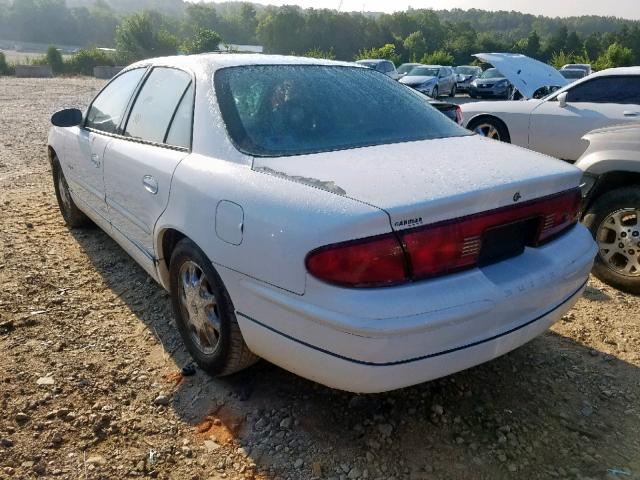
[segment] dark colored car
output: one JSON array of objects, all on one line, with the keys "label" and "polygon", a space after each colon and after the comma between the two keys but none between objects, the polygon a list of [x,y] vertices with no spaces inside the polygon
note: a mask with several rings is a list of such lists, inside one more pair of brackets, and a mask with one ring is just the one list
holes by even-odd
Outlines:
[{"label": "dark colored car", "polygon": [[471,98],[479,98],[490,97],[508,99],[512,97],[514,87],[497,68],[489,68],[482,73],[482,75],[470,83],[469,88],[469,94]]},{"label": "dark colored car", "polygon": [[461,125],[463,120],[462,111],[459,105],[439,100],[434,99],[430,99],[429,102],[430,104],[444,114],[453,121],[460,125]]}]

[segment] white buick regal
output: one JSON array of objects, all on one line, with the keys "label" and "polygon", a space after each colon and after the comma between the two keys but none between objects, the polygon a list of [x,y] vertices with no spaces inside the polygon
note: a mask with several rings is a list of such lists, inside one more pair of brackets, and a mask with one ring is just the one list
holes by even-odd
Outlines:
[{"label": "white buick regal", "polygon": [[178,328],[190,353],[203,369],[219,376],[235,372],[262,358],[324,385],[355,392],[379,392],[423,382],[493,359],[540,335],[574,304],[584,288],[597,249],[589,232],[577,223],[580,171],[562,162],[469,133],[430,106],[427,98],[375,71],[345,63],[287,57],[243,55],[202,55],[148,60],[131,65],[103,88],[84,113],[70,108],[53,115],[48,151],[60,208],[68,227],[79,227],[90,219],[111,235],[154,279],[170,292]]}]

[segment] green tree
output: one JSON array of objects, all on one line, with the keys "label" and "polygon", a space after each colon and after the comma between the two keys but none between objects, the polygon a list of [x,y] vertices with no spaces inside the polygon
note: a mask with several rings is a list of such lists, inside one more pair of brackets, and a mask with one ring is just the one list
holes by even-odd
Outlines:
[{"label": "green tree", "polygon": [[95,66],[111,66],[115,65],[113,55],[94,47],[89,49],[81,49],[74,53],[65,63],[65,71],[69,73],[89,76],[93,75],[93,70]]},{"label": "green tree", "polygon": [[307,57],[321,59],[326,59],[331,60],[335,59],[335,54],[333,48],[331,48],[328,50],[322,50],[316,47],[315,47],[305,52],[304,56]]},{"label": "green tree", "polygon": [[150,12],[145,12],[134,14],[125,18],[116,30],[116,38],[115,40],[118,57],[125,62],[130,62],[146,58],[159,56],[176,54],[178,42],[177,38],[168,32],[161,26],[154,25],[154,20]]},{"label": "green tree", "polygon": [[572,62],[571,56],[566,54],[563,49],[558,52],[554,52],[552,55],[549,63],[553,66],[558,69],[567,64]]},{"label": "green tree", "polygon": [[421,58],[420,62],[425,64],[432,65],[453,65],[454,61],[453,56],[449,53],[443,50],[439,50],[433,52],[429,54],[426,54]]},{"label": "green tree", "polygon": [[187,40],[182,47],[185,53],[190,54],[196,54],[210,52],[219,50],[219,45],[222,40],[219,34],[212,30],[201,28],[192,39]]},{"label": "green tree", "polygon": [[427,49],[426,42],[423,35],[420,31],[416,31],[407,36],[403,43],[404,48],[411,59],[415,59],[420,58],[426,53]]},{"label": "green tree", "polygon": [[394,44],[389,43],[382,46],[378,48],[364,49],[359,51],[354,60],[369,59],[384,59],[389,60],[396,64],[400,62],[400,56],[396,52],[396,48]]},{"label": "green tree", "polygon": [[64,70],[64,65],[63,58],[60,52],[56,46],[50,45],[47,50],[46,55],[46,60],[47,64],[51,66],[52,70],[55,74],[61,74]]},{"label": "green tree", "polygon": [[633,62],[633,52],[628,48],[616,43],[612,43],[607,49],[595,62],[595,68],[598,70],[617,67],[631,66]]},{"label": "green tree", "polygon": [[537,31],[533,30],[528,36],[526,42],[526,48],[524,52],[526,55],[531,57],[536,58],[540,55],[540,50],[541,46],[540,42],[540,38]]}]

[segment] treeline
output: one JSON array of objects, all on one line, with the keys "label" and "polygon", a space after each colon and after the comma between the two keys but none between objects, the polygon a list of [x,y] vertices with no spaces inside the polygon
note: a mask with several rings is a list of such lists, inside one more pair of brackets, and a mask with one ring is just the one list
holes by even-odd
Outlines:
[{"label": "treeline", "polygon": [[130,61],[153,55],[198,51],[212,46],[216,38],[232,44],[261,44],[267,53],[308,55],[350,60],[367,56],[381,56],[397,62],[412,61],[459,64],[470,62],[472,53],[502,51],[518,52],[555,64],[573,61],[593,63],[599,68],[640,63],[640,22],[609,17],[585,16],[562,19],[522,14],[516,12],[410,10],[388,14],[341,12],[333,10],[303,9],[293,6],[265,7],[248,3],[190,3],[178,0],[0,0],[0,39],[61,45],[116,47],[118,61]]}]

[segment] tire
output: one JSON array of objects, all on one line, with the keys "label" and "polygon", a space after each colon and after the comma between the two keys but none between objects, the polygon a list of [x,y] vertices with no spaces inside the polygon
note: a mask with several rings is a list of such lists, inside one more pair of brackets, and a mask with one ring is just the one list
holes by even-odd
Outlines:
[{"label": "tire", "polygon": [[475,94],[469,93],[470,98],[475,99],[479,97]]},{"label": "tire", "polygon": [[439,91],[437,86],[435,86],[432,92],[432,98],[437,99],[439,95]]},{"label": "tire", "polygon": [[68,186],[57,157],[53,157],[52,162],[52,173],[56,197],[61,214],[66,224],[70,228],[79,228],[91,224],[91,220],[77,207],[71,196]]},{"label": "tire", "polygon": [[510,143],[510,136],[507,128],[501,120],[493,117],[484,117],[479,119],[473,120],[467,125],[468,129],[488,138],[490,138],[501,141],[506,143]]},{"label": "tire", "polygon": [[596,257],[592,273],[599,279],[608,284],[623,291],[635,294],[640,294],[640,184],[611,190],[595,200],[583,218],[583,223],[588,227],[598,244],[598,253]]},{"label": "tire", "polygon": [[449,95],[449,97],[455,97],[456,95],[456,85],[453,85]]},{"label": "tire", "polygon": [[171,256],[169,272],[170,278],[170,290],[174,315],[180,334],[187,349],[197,364],[205,371],[216,376],[230,375],[255,363],[259,358],[250,351],[245,343],[236,319],[232,302],[220,278],[207,257],[191,240],[185,238],[177,244]]}]

